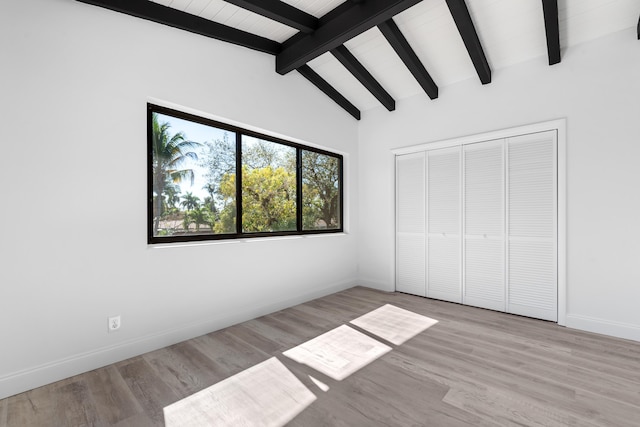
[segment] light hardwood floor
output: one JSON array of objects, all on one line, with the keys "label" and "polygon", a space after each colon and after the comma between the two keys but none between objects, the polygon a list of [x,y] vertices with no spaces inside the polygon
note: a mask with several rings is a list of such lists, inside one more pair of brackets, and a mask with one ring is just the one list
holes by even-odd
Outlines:
[{"label": "light hardwood floor", "polygon": [[[502,425],[549,426],[640,426],[640,343],[567,329],[551,323],[397,293],[388,293],[358,287],[319,299],[18,395],[0,401],[0,426],[59,426],[104,425],[145,427],[164,425],[162,408],[275,355],[319,398],[292,421],[291,426],[486,426]],[[440,322],[400,346],[387,343],[393,350],[342,381],[336,381],[281,355],[287,350],[387,303],[436,319]],[[331,388],[323,393],[307,376],[312,375]]]}]

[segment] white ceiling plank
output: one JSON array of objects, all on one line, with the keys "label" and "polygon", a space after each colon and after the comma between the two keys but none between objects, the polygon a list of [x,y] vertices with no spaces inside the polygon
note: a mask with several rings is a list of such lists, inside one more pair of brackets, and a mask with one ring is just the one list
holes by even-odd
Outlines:
[{"label": "white ceiling plank", "polygon": [[351,52],[396,101],[400,99],[408,97],[418,93],[424,93],[421,87],[406,67],[402,61],[377,28],[373,28],[351,40],[345,44]]},{"label": "white ceiling plank", "polygon": [[330,53],[326,53],[308,63],[309,66],[321,76],[339,92],[357,107],[361,110],[364,109],[370,109],[380,105],[379,101]]},{"label": "white ceiling plank", "polygon": [[559,11],[561,46],[571,46],[595,39],[625,29],[636,26],[638,17],[640,13],[640,1],[636,0],[567,0],[565,9]]},{"label": "white ceiling plank", "polygon": [[172,0],[170,4],[168,6],[178,10],[185,11],[187,7],[188,7],[192,0]]},{"label": "white ceiling plank", "polygon": [[469,7],[490,65],[495,70],[537,57],[546,56],[546,37],[541,0],[520,0],[516,2],[508,0],[497,0],[487,5],[469,2]]},{"label": "white ceiling plank", "polygon": [[198,16],[201,16],[201,14],[206,7],[211,3],[211,0],[191,0],[190,4],[187,7],[184,11],[191,14]]},{"label": "white ceiling plank", "polygon": [[476,72],[463,41],[447,6],[444,1],[433,1],[424,5],[419,4],[394,18],[398,26],[438,86],[444,86],[476,76]]},{"label": "white ceiling plank", "polygon": [[[466,0],[467,5],[490,66],[494,70],[537,58],[546,61],[546,37],[541,0]],[[393,18],[395,22],[439,88],[467,79],[478,77],[445,1],[445,0],[424,0]],[[640,0],[560,0],[558,5],[561,48],[564,53],[574,45],[636,26],[640,10]],[[421,88],[377,28],[373,28],[344,43],[349,50],[396,101],[423,92]],[[274,40],[281,43],[296,34],[297,30],[221,0],[150,0],[157,3]],[[331,54],[324,54],[308,64],[362,111],[381,105]],[[288,4],[319,18],[345,2],[345,0],[282,0]]]},{"label": "white ceiling plank", "polygon": [[284,2],[316,17],[319,18],[321,17],[341,4],[345,2],[345,0],[281,0]]},{"label": "white ceiling plank", "polygon": [[[213,20],[211,21],[219,22],[215,18],[221,11],[224,8],[229,5],[228,3],[211,1],[209,3],[202,12],[200,16],[206,19]],[[230,7],[228,11],[231,11]]]}]

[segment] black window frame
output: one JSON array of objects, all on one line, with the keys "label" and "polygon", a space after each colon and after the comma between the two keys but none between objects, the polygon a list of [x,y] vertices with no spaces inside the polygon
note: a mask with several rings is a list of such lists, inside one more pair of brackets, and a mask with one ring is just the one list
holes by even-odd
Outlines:
[{"label": "black window frame", "polygon": [[[344,186],[343,155],[333,152],[297,143],[215,120],[147,102],[147,241],[150,245],[171,243],[198,242],[288,236],[344,233]],[[165,236],[154,236],[153,224],[154,220],[153,155],[153,113],[158,113],[231,132],[235,135],[236,157],[236,233]],[[263,140],[295,148],[296,152],[296,231],[258,232],[242,233],[242,135],[253,137]],[[332,157],[338,159],[339,200],[339,228],[303,230],[302,151],[308,151]]]}]

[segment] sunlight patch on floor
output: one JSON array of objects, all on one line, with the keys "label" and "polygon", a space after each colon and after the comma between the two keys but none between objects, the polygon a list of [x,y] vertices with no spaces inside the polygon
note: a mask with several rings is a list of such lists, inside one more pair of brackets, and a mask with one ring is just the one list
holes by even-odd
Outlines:
[{"label": "sunlight patch on floor", "polygon": [[165,427],[236,426],[282,426],[293,419],[316,399],[315,395],[277,359],[273,357],[195,394],[164,408]]},{"label": "sunlight patch on floor", "polygon": [[[265,361],[164,408],[165,427],[235,426],[263,426],[276,427],[285,425],[316,400],[316,396],[290,371],[277,358],[273,357]],[[316,370],[339,382],[393,349],[389,346],[347,325],[342,325],[282,353],[289,358]],[[395,345],[400,345],[439,321],[387,304],[349,322],[354,325]],[[329,392],[330,386],[308,374],[309,379],[323,392]]]},{"label": "sunlight patch on floor", "polygon": [[400,345],[438,322],[437,320],[388,304],[387,304],[383,306],[351,321],[350,323],[390,342],[396,345]]},{"label": "sunlight patch on floor", "polygon": [[284,352],[283,354],[299,363],[304,364],[336,380],[340,381],[370,363],[374,360],[390,351],[390,347],[346,325],[341,326],[321,335],[298,346]]},{"label": "sunlight patch on floor", "polygon": [[327,392],[330,388],[328,385],[324,383],[310,375],[308,376],[313,383],[324,392]]}]

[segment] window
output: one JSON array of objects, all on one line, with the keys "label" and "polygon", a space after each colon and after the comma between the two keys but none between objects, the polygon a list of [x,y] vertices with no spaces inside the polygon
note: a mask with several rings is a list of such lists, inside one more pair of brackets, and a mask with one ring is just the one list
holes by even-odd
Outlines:
[{"label": "window", "polygon": [[336,229],[342,229],[340,210],[341,206],[341,190],[340,181],[341,161],[338,157],[307,150],[302,150],[302,188],[303,230]]},{"label": "window", "polygon": [[167,108],[148,104],[148,243],[161,243],[337,232],[343,231],[342,214],[343,199],[342,182],[342,156]]},{"label": "window", "polygon": [[296,148],[248,136],[242,136],[242,210],[243,214],[242,231],[246,233],[264,232],[297,231],[297,210]]}]

